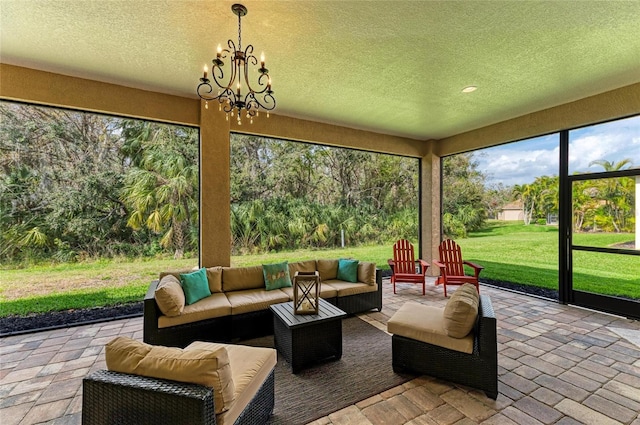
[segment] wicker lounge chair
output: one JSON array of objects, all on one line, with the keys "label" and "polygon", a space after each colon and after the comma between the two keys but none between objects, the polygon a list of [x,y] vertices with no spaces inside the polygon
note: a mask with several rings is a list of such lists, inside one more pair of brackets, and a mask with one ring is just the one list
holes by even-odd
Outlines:
[{"label": "wicker lounge chair", "polygon": [[392,364],[395,372],[413,371],[482,390],[492,399],[496,399],[498,392],[497,363],[497,324],[490,298],[485,295],[480,295],[480,300],[477,319],[473,331],[473,351],[469,354],[394,334],[392,338]]},{"label": "wicker lounge chair", "polygon": [[[194,425],[198,424],[213,425],[217,424],[214,409],[213,389],[203,386],[109,371],[100,369],[83,379],[83,406],[82,425],[111,425],[115,424],[148,425]],[[274,407],[274,373],[273,370],[235,422],[235,424],[257,425],[267,423]]]}]

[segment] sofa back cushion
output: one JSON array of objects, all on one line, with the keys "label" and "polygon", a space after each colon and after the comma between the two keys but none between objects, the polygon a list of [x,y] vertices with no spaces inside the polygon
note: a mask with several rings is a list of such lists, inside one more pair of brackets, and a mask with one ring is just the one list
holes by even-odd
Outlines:
[{"label": "sofa back cushion", "polygon": [[308,260],[304,261],[289,263],[289,268],[290,278],[293,280],[296,272],[316,272],[316,260]]},{"label": "sofa back cushion", "polygon": [[213,388],[215,409],[216,414],[226,411],[234,399],[235,388],[232,378],[228,354],[224,347],[211,345],[211,349],[201,348],[183,349],[172,347],[154,346],[126,337],[121,336],[112,340],[106,345],[105,356],[108,369],[117,372],[197,384]]},{"label": "sofa back cushion", "polygon": [[465,338],[471,331],[476,321],[478,313],[479,299],[478,293],[474,285],[466,283],[457,289],[446,304],[443,314],[444,322],[444,328],[448,335],[454,338]]},{"label": "sofa back cushion", "polygon": [[224,292],[251,289],[265,288],[265,286],[262,266],[253,266],[251,267],[223,267],[222,274],[222,287]]},{"label": "sofa back cushion", "polygon": [[318,259],[316,262],[317,271],[318,271],[320,275],[321,281],[331,280],[332,279],[336,279],[338,270],[338,259],[331,260],[323,259]]},{"label": "sofa back cushion", "polygon": [[217,266],[215,267],[211,267],[206,269],[209,286],[211,293],[222,293],[222,266]]},{"label": "sofa back cushion", "polygon": [[358,266],[357,278],[358,282],[365,283],[372,286],[376,284],[376,264],[371,262],[360,262]]},{"label": "sofa back cushion", "polygon": [[164,315],[171,317],[180,315],[183,311],[185,306],[185,295],[181,286],[179,279],[170,274],[161,278],[155,291],[155,299],[159,308]]}]

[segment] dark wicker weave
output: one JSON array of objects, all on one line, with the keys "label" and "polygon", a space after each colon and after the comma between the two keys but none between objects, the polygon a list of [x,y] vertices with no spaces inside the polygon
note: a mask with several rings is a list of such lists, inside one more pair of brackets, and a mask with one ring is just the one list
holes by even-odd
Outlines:
[{"label": "dark wicker weave", "polygon": [[380,270],[376,268],[376,275],[377,291],[347,296],[339,297],[337,299],[337,307],[350,315],[375,309],[382,311],[382,275]]},{"label": "dark wicker weave", "polygon": [[[83,379],[83,394],[82,425],[191,425],[198,424],[215,425],[216,421],[212,389],[199,385],[100,370],[93,373]],[[246,407],[235,424],[259,425],[267,422],[274,408],[274,372],[272,371],[252,400]]]},{"label": "dark wicker weave", "polygon": [[[153,281],[150,285],[144,299],[143,310],[143,342],[156,345],[184,347],[195,341],[224,342],[238,341],[273,334],[271,311],[267,309],[259,311],[208,319],[186,324],[164,328],[158,328],[158,318],[162,314],[155,300],[155,290],[159,281]],[[381,312],[382,306],[382,275],[380,270],[376,268],[377,291],[341,297],[335,297],[326,300],[350,315],[376,309]]]},{"label": "dark wicker weave", "polygon": [[293,315],[293,303],[289,302],[269,306],[273,314],[274,344],[279,353],[285,358],[291,367],[294,374],[299,372],[303,367],[318,361],[331,358],[338,359],[342,357],[342,318],[347,315],[340,309],[321,299],[319,304],[320,310],[318,315]]},{"label": "dark wicker weave", "polygon": [[394,372],[411,371],[432,376],[482,390],[492,399],[496,399],[498,392],[497,355],[497,324],[490,298],[485,295],[480,295],[480,301],[478,318],[474,330],[474,346],[472,354],[464,353],[396,335],[392,336],[392,361]]},{"label": "dark wicker weave", "polygon": [[273,334],[272,314],[268,309],[251,312],[231,316],[231,321],[232,341],[239,341]]}]

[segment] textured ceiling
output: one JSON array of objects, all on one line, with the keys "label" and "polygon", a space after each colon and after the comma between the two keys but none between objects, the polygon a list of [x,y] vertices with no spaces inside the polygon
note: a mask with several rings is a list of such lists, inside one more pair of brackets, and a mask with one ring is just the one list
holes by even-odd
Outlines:
[{"label": "textured ceiling", "polygon": [[[275,113],[424,140],[442,138],[635,83],[640,82],[640,1],[243,1],[249,12],[243,20],[243,44],[254,44],[257,55],[264,50],[278,105]],[[210,64],[219,42],[224,46],[228,39],[237,40],[237,21],[229,1],[133,0],[0,0],[0,62],[195,98],[195,88],[205,63]],[[478,85],[478,90],[467,95],[460,91],[467,85]]]}]

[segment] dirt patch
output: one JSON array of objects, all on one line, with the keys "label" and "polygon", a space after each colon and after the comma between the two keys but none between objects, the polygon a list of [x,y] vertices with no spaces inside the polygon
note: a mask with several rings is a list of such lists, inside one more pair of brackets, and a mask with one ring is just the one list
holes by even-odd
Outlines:
[{"label": "dirt patch", "polygon": [[628,242],[620,243],[612,245],[613,248],[624,249],[636,249],[635,246],[635,241],[630,241]]}]

